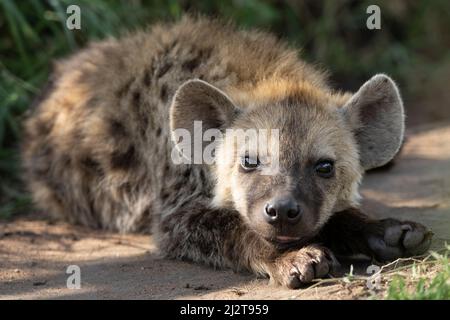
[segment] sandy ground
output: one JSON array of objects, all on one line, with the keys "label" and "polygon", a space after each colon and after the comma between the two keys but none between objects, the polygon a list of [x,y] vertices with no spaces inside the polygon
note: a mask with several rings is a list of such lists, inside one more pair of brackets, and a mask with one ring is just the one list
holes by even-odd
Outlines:
[{"label": "sandy ground", "polygon": [[[7,299],[109,299],[287,299],[291,298],[310,299],[343,299],[368,297],[368,292],[364,285],[356,286],[329,285],[311,289],[291,290],[269,286],[267,279],[258,279],[248,274],[236,274],[228,270],[216,270],[189,263],[159,259],[154,245],[147,235],[121,235],[71,226],[60,222],[53,222],[33,216],[27,216],[8,222],[0,222],[0,298]],[[395,166],[387,171],[370,173],[365,177],[362,188],[364,198],[363,207],[375,217],[392,217],[416,220],[430,227],[435,233],[434,248],[440,247],[445,240],[450,241],[450,125],[440,124],[409,131],[409,138]],[[68,265],[78,265],[81,269],[81,289],[67,289],[66,284],[67,278],[66,269]],[[344,265],[342,271],[348,270],[348,265]]]}]

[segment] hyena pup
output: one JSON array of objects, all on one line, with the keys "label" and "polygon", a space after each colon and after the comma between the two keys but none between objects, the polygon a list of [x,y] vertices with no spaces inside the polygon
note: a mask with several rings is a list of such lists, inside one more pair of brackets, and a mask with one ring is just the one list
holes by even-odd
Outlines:
[{"label": "hyena pup", "polygon": [[[373,76],[354,94],[336,92],[328,86],[324,75],[298,58],[297,52],[270,35],[256,31],[241,31],[230,25],[206,19],[184,18],[180,23],[155,25],[149,30],[93,44],[71,57],[56,64],[48,85],[26,121],[22,155],[27,180],[35,202],[40,209],[78,224],[123,232],[151,232],[165,256],[269,276],[273,282],[294,288],[329,273],[337,256],[364,254],[379,260],[387,260],[424,253],[430,245],[431,233],[419,223],[392,219],[374,220],[360,212],[358,188],[364,171],[387,164],[398,151],[404,134],[404,110],[397,86],[388,76],[381,74]],[[218,143],[214,163],[173,163],[171,155],[178,142],[173,130],[182,129],[194,134],[194,121],[201,121],[203,131],[216,128],[226,135],[227,129],[278,130],[278,165],[272,174],[260,174],[271,162],[259,158],[258,150],[243,151],[223,141]],[[268,141],[269,156],[274,151]]]}]

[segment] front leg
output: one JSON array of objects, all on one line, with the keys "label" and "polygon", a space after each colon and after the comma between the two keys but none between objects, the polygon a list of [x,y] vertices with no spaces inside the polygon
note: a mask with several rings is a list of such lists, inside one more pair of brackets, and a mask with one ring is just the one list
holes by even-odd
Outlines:
[{"label": "front leg", "polygon": [[288,287],[293,289],[301,287],[302,285],[310,283],[314,279],[322,278],[328,275],[338,263],[332,252],[328,249],[322,246],[315,244],[309,244],[297,250],[286,252],[280,255],[269,267],[271,275],[271,281]]},{"label": "front leg", "polygon": [[327,275],[335,261],[333,255],[327,249],[314,245],[307,246],[303,248],[286,252],[280,251],[276,246],[262,238],[245,224],[238,212],[232,210],[212,208],[206,204],[202,206],[198,204],[194,207],[186,207],[162,217],[156,235],[160,250],[168,257],[193,261],[219,267],[229,267],[235,270],[248,270],[259,275],[270,276],[271,282],[295,288],[316,278]]},{"label": "front leg", "polygon": [[375,220],[368,217],[357,209],[350,209],[334,214],[323,228],[320,234],[320,239],[334,251],[337,255],[349,255],[362,253],[381,261],[385,261],[394,260],[398,258],[420,255],[426,252],[429,248],[431,243],[432,233],[424,226],[418,223],[407,221],[401,221],[394,219],[389,219]]}]

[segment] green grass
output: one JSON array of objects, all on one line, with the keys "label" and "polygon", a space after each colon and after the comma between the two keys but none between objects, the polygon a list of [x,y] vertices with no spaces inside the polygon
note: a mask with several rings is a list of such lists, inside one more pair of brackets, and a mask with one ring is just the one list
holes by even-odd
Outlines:
[{"label": "green grass", "polygon": [[[408,277],[396,274],[388,286],[386,299],[393,300],[450,300],[450,264],[448,254],[450,251],[450,247],[447,247],[447,251],[443,254],[433,253],[435,260],[434,268],[435,274],[434,276],[427,275],[417,276],[418,270],[421,266],[421,264],[414,264],[411,268],[412,277]],[[410,282],[416,283],[415,285]]]},{"label": "green grass", "polygon": [[[244,28],[256,27],[271,31],[288,40],[295,46],[303,46],[303,55],[308,61],[317,62],[331,70],[333,83],[338,83],[345,89],[355,89],[375,72],[388,72],[403,85],[405,97],[420,94],[419,78],[426,79],[445,61],[450,60],[449,45],[450,3],[446,0],[424,1],[377,1],[381,8],[382,16],[382,31],[370,31],[365,28],[366,7],[374,1],[285,1],[257,0],[219,1],[201,0],[195,1],[129,0],[28,0],[24,1],[0,0],[0,216],[10,216],[26,210],[29,201],[20,181],[20,166],[17,152],[21,134],[21,122],[26,111],[47,78],[53,60],[62,57],[82,47],[90,40],[101,39],[111,35],[119,35],[125,31],[135,29],[158,20],[177,20],[185,12],[205,14],[232,20]],[[65,8],[72,3],[81,7],[81,30],[70,31],[65,28]]]},{"label": "green grass", "polygon": [[[450,246],[447,245],[442,249],[421,257],[401,258],[380,266],[380,269],[374,274],[369,275],[365,272],[366,266],[355,273],[353,265],[349,265],[349,272],[342,276],[314,280],[312,285],[305,289],[301,290],[293,295],[291,299],[302,299],[310,297],[314,293],[321,298],[323,293],[327,295],[331,293],[344,293],[344,299],[362,299],[379,300],[383,299],[392,300],[430,300],[434,299],[441,300],[450,300]],[[374,277],[378,277],[379,281],[376,288],[369,288],[368,283]]]}]

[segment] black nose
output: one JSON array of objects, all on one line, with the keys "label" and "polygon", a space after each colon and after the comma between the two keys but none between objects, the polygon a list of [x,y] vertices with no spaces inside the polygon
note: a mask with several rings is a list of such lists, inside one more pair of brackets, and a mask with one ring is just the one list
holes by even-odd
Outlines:
[{"label": "black nose", "polygon": [[301,216],[301,210],[297,202],[290,198],[284,198],[282,199],[277,199],[267,203],[265,207],[264,214],[266,221],[270,223],[274,223],[280,221],[285,221],[291,223],[296,223],[300,220]]}]

